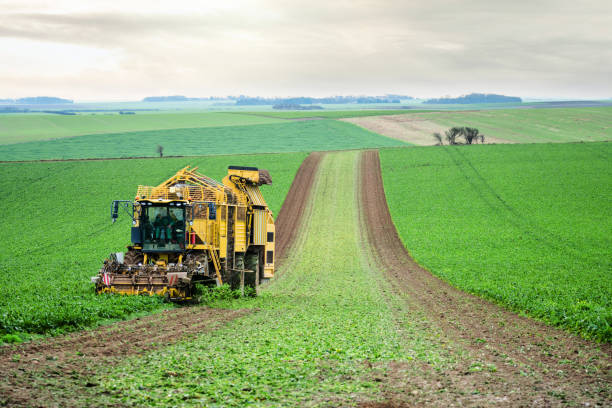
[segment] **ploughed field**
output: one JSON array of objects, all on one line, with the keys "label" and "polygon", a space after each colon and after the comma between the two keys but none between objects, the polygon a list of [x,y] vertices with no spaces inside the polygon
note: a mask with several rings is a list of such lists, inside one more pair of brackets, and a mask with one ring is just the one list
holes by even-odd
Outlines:
[{"label": "ploughed field", "polygon": [[355,124],[377,133],[418,145],[434,145],[438,142],[431,136],[436,131],[444,136],[444,131],[451,127],[476,127],[485,135],[485,143],[531,143],[607,141],[612,139],[612,107],[597,107],[599,108],[509,109],[469,111],[412,112],[404,114],[390,114],[378,116],[349,117],[343,121]]}]

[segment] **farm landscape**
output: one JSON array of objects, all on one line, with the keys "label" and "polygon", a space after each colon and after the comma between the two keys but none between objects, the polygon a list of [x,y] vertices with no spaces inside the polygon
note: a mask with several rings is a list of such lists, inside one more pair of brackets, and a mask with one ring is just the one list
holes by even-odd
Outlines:
[{"label": "farm landscape", "polygon": [[[349,405],[406,404],[521,405],[537,400],[548,406],[576,402],[606,403],[610,401],[610,350],[612,314],[610,269],[609,142],[550,143],[538,134],[531,143],[414,147],[407,141],[379,135],[348,122],[329,118],[294,122],[289,112],[275,124],[243,123],[245,117],[260,118],[261,112],[246,113],[202,114],[196,123],[214,123],[212,136],[208,127],[133,131],[121,133],[120,140],[145,140],[143,132],[157,132],[152,142],[114,158],[107,147],[119,134],[98,133],[96,126],[78,132],[91,134],[80,154],[56,155],[68,151],[55,143],[81,138],[68,130],[48,140],[31,132],[40,147],[20,157],[8,139],[2,147],[3,190],[6,195],[0,265],[3,278],[0,323],[3,343],[1,356],[7,381],[0,389],[4,405],[47,406],[115,405],[140,406]],[[276,278],[254,298],[243,298],[228,290],[206,292],[199,305],[184,306],[165,303],[158,297],[94,295],[89,279],[109,252],[120,251],[129,234],[129,218],[110,225],[107,204],[113,199],[131,199],[138,184],[157,183],[184,165],[198,165],[203,173],[220,180],[228,164],[268,168],[275,182],[262,191],[277,219],[280,263]],[[252,132],[276,140],[295,130],[300,137],[266,144],[261,154],[240,135]],[[602,109],[594,120],[591,110],[577,108],[570,113],[606,129],[612,110]],[[189,155],[184,140],[216,141]],[[536,124],[541,116],[524,115],[520,122],[521,132]],[[155,144],[164,143],[169,156],[190,156],[155,158]],[[470,126],[471,113],[457,114]],[[388,119],[389,111],[367,117]],[[231,143],[233,156],[224,155]]]},{"label": "farm landscape", "polygon": [[603,0],[506,2],[441,0],[357,2],[237,0],[225,2],[76,1],[3,0],[0,10],[0,235],[0,407],[54,408],[75,407],[343,407],[366,408],[453,407],[612,407],[612,46],[612,2]]}]

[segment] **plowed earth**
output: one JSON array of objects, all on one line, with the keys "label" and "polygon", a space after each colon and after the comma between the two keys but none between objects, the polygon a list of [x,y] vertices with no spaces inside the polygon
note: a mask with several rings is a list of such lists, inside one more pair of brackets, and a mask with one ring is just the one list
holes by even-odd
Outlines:
[{"label": "plowed earth", "polygon": [[[342,120],[359,126],[379,134],[411,143],[422,146],[436,145],[436,142],[432,135],[435,131],[443,135],[448,126],[444,126],[435,122],[426,114],[406,114],[404,115],[374,116],[347,118]],[[486,136],[486,143],[512,143],[512,141]]]},{"label": "plowed earth", "polygon": [[[103,326],[95,329],[17,345],[0,347],[0,374],[3,380],[0,384],[0,406],[55,407],[105,405],[96,397],[97,389],[96,377],[128,356],[140,355],[221,327],[227,322],[246,314],[250,310],[229,310],[200,307],[184,307],[130,320]],[[276,244],[277,262],[281,261],[296,236],[322,153],[313,153],[306,158],[296,174],[289,192],[276,220],[278,234]]]},{"label": "plowed earth", "polygon": [[[461,291],[440,280],[414,262],[398,236],[390,215],[385,197],[378,151],[363,152],[361,163],[361,201],[363,217],[367,225],[367,234],[374,257],[398,295],[404,299],[410,309],[422,313],[433,329],[442,333],[440,344],[455,344],[469,353],[459,358],[455,368],[439,373],[424,366],[421,378],[407,377],[405,364],[391,364],[385,390],[387,402],[362,404],[369,407],[407,406],[412,404],[461,405],[558,406],[568,403],[589,406],[612,405],[611,391],[612,347],[593,343],[531,319],[519,316],[489,302]],[[420,391],[410,393],[416,386]]]},{"label": "plowed earth", "polygon": [[100,327],[96,329],[24,344],[15,347],[7,346],[0,348],[0,370],[3,380],[0,386],[0,405],[37,407],[98,406],[101,402],[95,400],[96,389],[97,384],[93,378],[105,369],[119,362],[127,356],[141,354],[217,328],[229,321],[245,314],[246,310],[234,310],[212,309],[201,307],[186,307],[165,311],[144,317]]},{"label": "plowed earth", "polygon": [[312,152],[302,163],[296,175],[284,202],[275,221],[275,227],[277,234],[275,245],[276,255],[276,268],[280,266],[287,255],[287,251],[297,236],[303,214],[308,202],[316,172],[317,172],[323,153],[319,152]]}]

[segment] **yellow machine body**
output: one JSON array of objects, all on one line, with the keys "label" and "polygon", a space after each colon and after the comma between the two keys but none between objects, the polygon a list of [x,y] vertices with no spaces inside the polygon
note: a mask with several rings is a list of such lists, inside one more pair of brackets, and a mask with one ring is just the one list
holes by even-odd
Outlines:
[{"label": "yellow machine body", "polygon": [[197,168],[186,167],[158,186],[139,186],[134,201],[114,201],[111,210],[111,215],[115,221],[120,206],[131,207],[133,221],[132,232],[132,242],[126,253],[111,254],[96,277],[91,279],[96,284],[96,293],[106,293],[163,295],[173,300],[186,300],[191,298],[196,283],[221,285],[227,283],[234,287],[251,286],[257,288],[260,282],[274,277],[275,230],[273,214],[268,207],[260,190],[261,184],[271,184],[269,172],[252,167],[230,166],[226,177],[220,183],[197,172]]}]

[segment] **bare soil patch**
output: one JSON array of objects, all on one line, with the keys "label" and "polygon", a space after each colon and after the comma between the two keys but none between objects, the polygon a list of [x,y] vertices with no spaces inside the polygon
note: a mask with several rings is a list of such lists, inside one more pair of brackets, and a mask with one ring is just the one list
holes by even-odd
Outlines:
[{"label": "bare soil patch", "polygon": [[214,309],[203,307],[185,307],[165,311],[144,317],[100,327],[95,329],[13,346],[4,346],[0,348],[0,373],[3,379],[0,385],[0,406],[55,407],[103,405],[103,401],[97,398],[97,376],[128,356],[139,355],[218,328],[229,321],[246,314],[249,310],[234,310]]},{"label": "bare soil patch", "polygon": [[[426,114],[406,114],[404,115],[374,116],[347,118],[340,120],[357,125],[381,135],[397,139],[417,145],[424,146],[436,145],[436,142],[432,135],[435,131],[443,134],[448,128],[429,119]],[[510,141],[486,136],[485,143],[513,143]]]},{"label": "bare soil patch", "polygon": [[411,309],[418,310],[427,316],[433,326],[440,328],[444,335],[440,340],[441,344],[455,344],[469,353],[452,370],[438,373],[424,369],[420,389],[417,381],[398,365],[390,367],[391,374],[385,381],[388,386],[387,403],[368,403],[363,406],[374,407],[407,406],[411,404],[460,405],[553,406],[572,404],[596,406],[612,405],[612,345],[591,342],[529,318],[519,316],[497,305],[454,288],[418,265],[411,257],[398,236],[390,215],[385,196],[377,150],[363,153],[361,164],[361,207],[366,221],[369,241],[379,263],[397,293],[405,299]]},{"label": "bare soil patch", "polygon": [[275,245],[276,253],[276,268],[280,266],[288,254],[287,252],[293,243],[298,233],[304,211],[307,206],[315,176],[324,153],[320,152],[314,152],[307,156],[304,160],[298,170],[277,217],[275,221],[275,227],[277,232],[277,236]]}]

